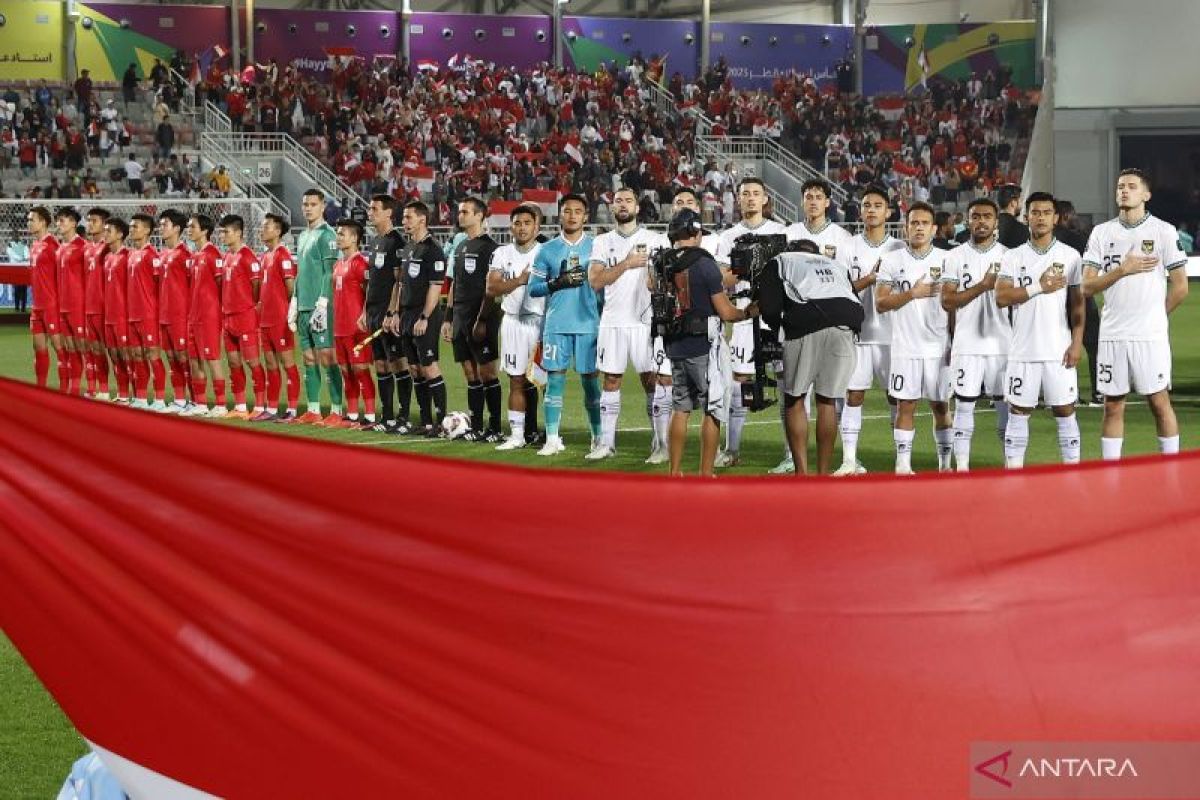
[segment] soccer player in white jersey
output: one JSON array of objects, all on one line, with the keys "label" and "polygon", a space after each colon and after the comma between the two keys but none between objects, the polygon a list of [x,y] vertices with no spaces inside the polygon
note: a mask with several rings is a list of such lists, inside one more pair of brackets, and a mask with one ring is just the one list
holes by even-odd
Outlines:
[{"label": "soccer player in white jersey", "polygon": [[[753,325],[759,324],[756,319],[733,323],[730,343],[733,379],[737,384],[732,392],[725,450],[716,459],[715,466],[719,468],[733,466],[739,462],[740,443],[748,410],[743,404],[741,384],[750,381],[755,374],[753,339]],[[765,184],[758,177],[746,177],[739,183],[738,200],[742,221],[721,232],[714,257],[720,267],[727,269],[730,265],[730,253],[736,240],[746,234],[783,234],[786,228],[777,221],[767,219],[764,215],[767,199]],[[751,287],[748,282],[740,281],[734,285],[735,294]],[[735,307],[744,308],[749,305],[748,297],[735,300]]]},{"label": "soccer player in white jersey", "polygon": [[1082,277],[1081,258],[1075,250],[1053,237],[1058,218],[1055,198],[1047,192],[1033,192],[1025,202],[1030,241],[1005,253],[994,295],[1000,308],[1012,307],[1012,334],[1005,380],[1010,413],[1005,432],[1004,447],[1006,468],[1022,468],[1029,437],[1029,417],[1041,397],[1056,417],[1060,451],[1064,463],[1078,463],[1080,456],[1080,434],[1075,412],[1078,391],[1076,366],[1081,356],[1085,309],[1081,285]]},{"label": "soccer player in white jersey", "polygon": [[495,448],[504,451],[522,448],[533,442],[526,435],[528,419],[532,431],[536,433],[537,387],[527,379],[526,373],[540,340],[545,300],[528,296],[526,289],[530,276],[530,269],[539,249],[540,208],[531,204],[522,204],[510,213],[511,242],[496,249],[490,264],[486,289],[488,297],[502,297],[501,308],[503,315],[500,331],[501,367],[509,378],[508,415],[511,436]]},{"label": "soccer player in white jersey", "polygon": [[[833,474],[838,477],[866,472],[857,459],[857,445],[862,425],[862,409],[867,391],[874,381],[887,393],[890,365],[891,317],[876,310],[874,293],[879,269],[886,253],[905,248],[905,242],[886,233],[886,223],[890,213],[890,202],[887,189],[878,185],[864,188],[860,201],[861,214],[864,225],[864,231],[852,237],[849,247],[849,269],[854,288],[858,293],[864,309],[864,322],[857,341],[855,369],[851,376],[841,419],[843,463]],[[888,394],[893,426],[895,421],[895,400]]]},{"label": "soccer player in white jersey", "polygon": [[967,210],[970,239],[947,254],[945,281],[942,291],[942,307],[955,314],[951,359],[951,379],[955,400],[953,449],[956,469],[961,472],[969,471],[970,450],[975,424],[975,404],[984,394],[991,395],[997,414],[997,430],[1002,441],[1007,424],[1008,410],[1004,397],[1004,379],[1011,336],[1009,313],[997,305],[994,291],[1006,248],[997,241],[996,235],[999,213],[998,205],[989,198],[977,198],[970,203]]},{"label": "soccer player in white jersey", "polygon": [[889,375],[889,392],[897,401],[897,415],[893,430],[896,452],[895,473],[903,475],[912,475],[911,456],[914,435],[916,402],[922,398],[927,399],[934,417],[934,432],[940,472],[951,468],[952,427],[948,404],[950,394],[948,314],[941,305],[939,294],[944,277],[945,252],[932,247],[935,214],[932,207],[922,202],[914,202],[906,213],[907,247],[883,256],[875,290],[877,311],[890,314],[892,325],[891,360]]},{"label": "soccer player in white jersey", "polygon": [[1097,226],[1091,233],[1083,260],[1083,295],[1104,294],[1097,357],[1097,385],[1105,399],[1101,446],[1104,460],[1120,459],[1123,441],[1125,398],[1131,389],[1145,395],[1155,421],[1161,453],[1170,454],[1179,452],[1179,428],[1169,395],[1172,367],[1167,318],[1188,295],[1187,258],[1179,246],[1177,231],[1170,224],[1151,215],[1145,207],[1151,196],[1149,180],[1139,169],[1126,169],[1119,174],[1116,190],[1119,217]]},{"label": "soccer player in white jersey", "polygon": [[616,454],[616,431],[621,405],[621,385],[626,368],[632,363],[646,393],[646,411],[653,431],[651,452],[645,463],[660,464],[668,461],[667,442],[671,411],[670,389],[658,380],[659,371],[651,329],[650,295],[647,278],[650,255],[669,246],[665,236],[642,227],[637,220],[639,206],[636,191],[623,186],[615,192],[611,207],[617,225],[615,229],[599,235],[593,243],[589,268],[589,282],[596,291],[603,293],[597,348],[597,366],[603,374],[601,405],[602,430],[600,441],[584,458],[597,461]]}]

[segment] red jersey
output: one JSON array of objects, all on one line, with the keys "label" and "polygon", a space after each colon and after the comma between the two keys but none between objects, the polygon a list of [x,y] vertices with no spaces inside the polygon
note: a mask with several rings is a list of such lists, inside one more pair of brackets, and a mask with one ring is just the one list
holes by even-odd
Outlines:
[{"label": "red jersey", "polygon": [[357,321],[364,309],[365,294],[364,290],[365,282],[369,267],[365,257],[359,252],[349,257],[337,260],[332,273],[333,289],[334,336],[353,336],[358,330]]},{"label": "red jersey", "polygon": [[132,322],[139,321],[158,323],[158,281],[156,250],[148,244],[143,247],[131,250],[128,257],[128,289],[127,298],[128,320]]},{"label": "red jersey", "polygon": [[159,324],[173,324],[187,322],[190,293],[190,277],[188,263],[190,252],[186,245],[180,241],[175,247],[160,252],[158,259],[158,271],[160,276],[159,291]]},{"label": "red jersey", "polygon": [[104,292],[104,305],[106,316],[106,324],[123,324],[127,317],[128,264],[129,250],[122,246],[117,252],[109,251],[103,260]]},{"label": "red jersey", "polygon": [[108,243],[102,242],[88,242],[85,247],[85,313],[90,314],[102,314],[105,310],[105,286],[104,263],[108,250]]},{"label": "red jersey", "polygon": [[58,314],[59,308],[58,296],[57,261],[58,240],[48,233],[40,240],[33,243],[30,252],[30,261],[32,269],[31,281],[33,288],[32,309]]},{"label": "red jersey", "polygon": [[221,317],[221,265],[222,255],[219,249],[210,242],[191,256],[188,262],[191,274],[191,299],[188,318],[190,322],[212,322],[219,321]]},{"label": "red jersey", "polygon": [[58,292],[60,313],[84,313],[84,274],[85,266],[84,251],[87,243],[82,237],[76,236],[69,242],[61,244],[57,251],[58,269]]},{"label": "red jersey", "polygon": [[257,258],[248,246],[244,245],[239,250],[226,253],[223,262],[222,309],[225,314],[234,314],[255,309],[256,303],[253,283],[260,281],[261,267]]},{"label": "red jersey", "polygon": [[286,281],[295,279],[297,274],[296,264],[287,248],[281,245],[264,254],[262,258],[262,283],[260,289],[261,314],[260,323],[263,327],[277,327],[286,324],[290,295]]}]

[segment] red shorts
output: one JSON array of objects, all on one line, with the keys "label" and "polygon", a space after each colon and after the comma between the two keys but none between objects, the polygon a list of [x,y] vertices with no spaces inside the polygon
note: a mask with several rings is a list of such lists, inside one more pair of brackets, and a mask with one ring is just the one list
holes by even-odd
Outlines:
[{"label": "red shorts", "polygon": [[365,332],[357,332],[350,336],[335,336],[335,350],[338,363],[344,365],[367,365],[373,362],[373,352],[370,345],[360,348],[359,352],[355,354],[354,347],[365,340],[369,335]]},{"label": "red shorts", "polygon": [[211,361],[220,360],[222,335],[221,323],[218,319],[200,321],[193,321],[188,324],[188,343],[187,347],[189,358],[196,360]]},{"label": "red shorts", "polygon": [[104,318],[103,314],[95,313],[90,313],[86,315],[86,337],[88,342],[102,345],[105,341],[104,324]]},{"label": "red shorts", "polygon": [[123,320],[118,322],[106,322],[104,329],[104,345],[110,349],[121,349],[129,346],[129,323]]},{"label": "red shorts", "polygon": [[55,335],[59,333],[59,316],[57,312],[49,312],[39,309],[32,309],[30,312],[30,330],[32,334]]},{"label": "red shorts", "polygon": [[170,352],[183,353],[188,352],[188,325],[186,320],[178,320],[167,323],[160,324],[162,347]]},{"label": "red shorts", "polygon": [[81,311],[74,311],[70,312],[62,312],[60,316],[60,323],[62,327],[62,332],[69,337],[76,339],[84,339],[87,325],[86,315]]},{"label": "red shorts", "polygon": [[129,346],[134,347],[155,348],[159,347],[159,340],[160,326],[155,322],[138,320],[129,322]]},{"label": "red shorts", "polygon": [[274,326],[261,326],[261,333],[263,349],[276,353],[290,352],[295,349],[295,335],[286,324]]},{"label": "red shorts", "polygon": [[224,338],[226,352],[239,352],[245,360],[257,360],[260,355],[260,340],[257,312],[253,309],[235,314],[227,314],[224,318]]}]

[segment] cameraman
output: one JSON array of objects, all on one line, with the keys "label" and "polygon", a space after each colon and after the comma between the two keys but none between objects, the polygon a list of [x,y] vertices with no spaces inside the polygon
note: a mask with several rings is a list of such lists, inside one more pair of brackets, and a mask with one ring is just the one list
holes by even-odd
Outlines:
[{"label": "cameraman", "polygon": [[753,304],[743,310],[735,307],[725,294],[722,271],[710,255],[699,246],[704,232],[699,213],[685,208],[675,213],[668,230],[668,237],[675,249],[671,252],[668,274],[660,277],[659,291],[674,292],[678,307],[678,332],[664,332],[664,348],[672,364],[672,413],[668,436],[670,473],[674,476],[683,475],[681,466],[689,416],[694,409],[704,413],[701,428],[701,476],[713,476],[721,424],[729,419],[729,392],[734,388],[730,373],[729,348],[722,334],[722,322],[736,322],[756,317],[759,309]]},{"label": "cameraman", "polygon": [[855,336],[861,329],[864,311],[846,268],[839,263],[818,254],[816,243],[802,239],[777,257],[779,279],[782,283],[782,310],[780,322],[784,333],[783,357],[784,367],[782,386],[785,397],[785,430],[798,477],[806,474],[808,422],[803,400],[811,386],[816,397],[818,474],[829,474],[837,428],[835,400],[844,396],[856,362]]}]

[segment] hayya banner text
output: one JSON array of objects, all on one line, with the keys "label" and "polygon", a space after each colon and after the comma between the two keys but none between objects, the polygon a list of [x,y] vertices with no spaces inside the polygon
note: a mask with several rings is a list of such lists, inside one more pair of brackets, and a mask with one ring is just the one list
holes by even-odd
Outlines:
[{"label": "hayya banner text", "polygon": [[973,742],[1200,740],[1200,549],[1199,456],[910,478],[677,480],[606,473],[531,470],[384,452],[146,414],[0,380],[0,624],[75,724],[127,781],[177,781],[150,793],[158,800],[188,787],[225,797],[587,798],[945,798],[969,796]]}]

